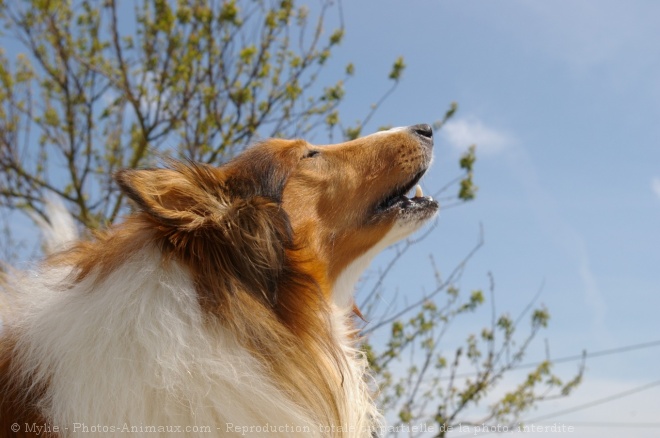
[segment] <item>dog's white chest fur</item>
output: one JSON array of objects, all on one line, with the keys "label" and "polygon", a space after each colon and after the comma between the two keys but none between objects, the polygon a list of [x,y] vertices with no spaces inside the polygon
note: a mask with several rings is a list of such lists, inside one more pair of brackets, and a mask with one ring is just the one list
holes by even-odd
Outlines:
[{"label": "dog's white chest fur", "polygon": [[[92,277],[54,294],[51,288],[68,274],[65,270],[55,270],[24,279],[21,287],[30,291],[20,296],[29,302],[16,303],[24,310],[20,316],[18,345],[23,371],[48,384],[47,394],[41,401],[41,410],[59,427],[62,436],[76,436],[95,430],[112,435],[128,432],[147,435],[155,431],[161,436],[217,436],[221,435],[268,436],[295,436],[291,432],[300,431],[302,436],[331,436],[269,381],[263,366],[235,341],[231,333],[219,324],[205,319],[198,304],[195,290],[186,272],[172,264],[163,270],[157,251],[144,250],[94,287]],[[364,383],[365,359],[351,346],[346,313],[334,308],[335,334],[345,356],[344,378],[345,402],[340,408],[347,436],[370,436],[365,432],[376,414]]]}]

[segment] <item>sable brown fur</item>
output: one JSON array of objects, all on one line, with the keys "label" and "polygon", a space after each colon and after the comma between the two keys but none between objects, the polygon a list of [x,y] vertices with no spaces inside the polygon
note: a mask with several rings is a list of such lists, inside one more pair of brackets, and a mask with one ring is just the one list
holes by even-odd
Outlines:
[{"label": "sable brown fur", "polygon": [[[44,388],[32,387],[28,390],[18,382],[11,380],[15,372],[13,368],[14,345],[11,335],[5,333],[0,341],[0,390],[2,394],[0,398],[0,437],[26,438],[31,437],[56,438],[57,434],[46,431],[39,434],[26,430],[26,425],[44,425],[48,422],[41,415],[36,405]],[[14,432],[15,425],[19,426],[18,432]]]}]

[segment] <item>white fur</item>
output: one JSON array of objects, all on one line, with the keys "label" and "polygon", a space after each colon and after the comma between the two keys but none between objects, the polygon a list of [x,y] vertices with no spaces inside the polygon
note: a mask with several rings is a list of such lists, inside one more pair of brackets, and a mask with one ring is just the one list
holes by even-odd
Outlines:
[{"label": "white fur", "polygon": [[404,216],[399,218],[392,228],[388,232],[379,242],[366,252],[353,261],[338,277],[333,292],[333,299],[335,304],[340,308],[350,308],[353,304],[353,299],[357,282],[365,270],[370,264],[375,256],[382,252],[387,247],[403,239],[416,231],[424,224],[427,219],[419,220],[412,216]]},{"label": "white fur", "polygon": [[77,240],[79,236],[73,218],[60,199],[53,197],[46,200],[45,205],[45,211],[48,217],[48,222],[34,212],[30,215],[42,232],[42,240],[46,254],[50,254],[65,249]]},{"label": "white fur", "polygon": [[365,137],[378,136],[385,134],[390,134],[402,131],[409,129],[409,127],[405,126],[401,126],[403,127],[394,127],[386,130],[378,131],[367,136]]},{"label": "white fur", "polygon": [[[108,427],[106,435],[126,436],[124,426],[138,428],[135,436],[155,436],[146,432],[150,426],[193,426],[210,427],[212,431],[173,433],[164,432],[158,436],[314,436],[328,436],[319,427],[269,382],[261,364],[233,340],[232,334],[222,327],[204,321],[194,288],[186,272],[172,264],[163,270],[158,251],[147,247],[94,287],[92,277],[54,292],[53,287],[66,281],[67,269],[53,269],[23,278],[19,286],[22,291],[14,308],[18,311],[11,325],[19,329],[18,350],[23,373],[34,373],[38,381],[49,382],[48,391],[40,406],[65,437],[84,435],[85,427]],[[333,321],[337,341],[341,344],[348,365],[342,370],[346,396],[342,412],[350,437],[371,436],[365,429],[371,424],[370,416],[377,416],[365,382],[366,360],[352,345],[347,312],[335,307]],[[306,431],[299,434],[286,432],[293,429]],[[257,428],[271,426],[267,434]]]},{"label": "white fur", "polygon": [[[382,428],[382,417],[371,398],[371,390],[375,390],[375,382],[371,382],[371,377],[368,373],[368,364],[363,352],[355,348],[351,339],[354,339],[356,334],[350,323],[353,316],[352,308],[340,308],[333,304],[332,308],[334,333],[336,338],[340,343],[344,355],[347,359],[348,368],[344,371],[344,382],[345,398],[346,402],[343,407],[344,411],[342,416],[345,420],[345,424],[351,427],[347,436],[352,437],[371,437],[373,431]],[[369,389],[368,383],[372,383],[374,388]]]}]

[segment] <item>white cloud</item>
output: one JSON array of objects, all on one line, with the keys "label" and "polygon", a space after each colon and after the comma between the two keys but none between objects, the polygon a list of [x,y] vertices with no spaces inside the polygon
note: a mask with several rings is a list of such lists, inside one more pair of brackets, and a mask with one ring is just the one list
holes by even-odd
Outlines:
[{"label": "white cloud", "polygon": [[440,132],[445,141],[455,150],[462,151],[473,144],[477,144],[477,149],[480,154],[496,154],[505,150],[509,147],[514,144],[514,140],[509,134],[484,125],[480,120],[475,117],[469,117],[467,118],[457,119],[448,121],[442,128]]},{"label": "white cloud", "polygon": [[655,195],[659,198],[660,198],[660,177],[653,177],[651,183],[651,188]]}]

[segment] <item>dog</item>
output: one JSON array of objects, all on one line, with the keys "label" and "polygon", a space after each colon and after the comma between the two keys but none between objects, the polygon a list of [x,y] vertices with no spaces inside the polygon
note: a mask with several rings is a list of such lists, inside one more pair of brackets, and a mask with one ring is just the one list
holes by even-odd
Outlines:
[{"label": "dog", "polygon": [[431,164],[433,139],[431,126],[423,124],[387,130],[340,144],[315,146],[301,140],[270,139],[255,145],[219,167],[172,160],[162,168],[122,170],[113,175],[122,193],[132,201],[133,210],[122,223],[51,255],[32,272],[16,276],[5,285],[11,311],[4,315],[0,359],[0,437],[19,436],[71,437],[91,433],[107,436],[268,436],[369,437],[378,432],[382,418],[374,403],[366,358],[359,350],[353,297],[355,282],[377,253],[413,232],[437,213],[439,203],[423,194],[417,183]]}]

